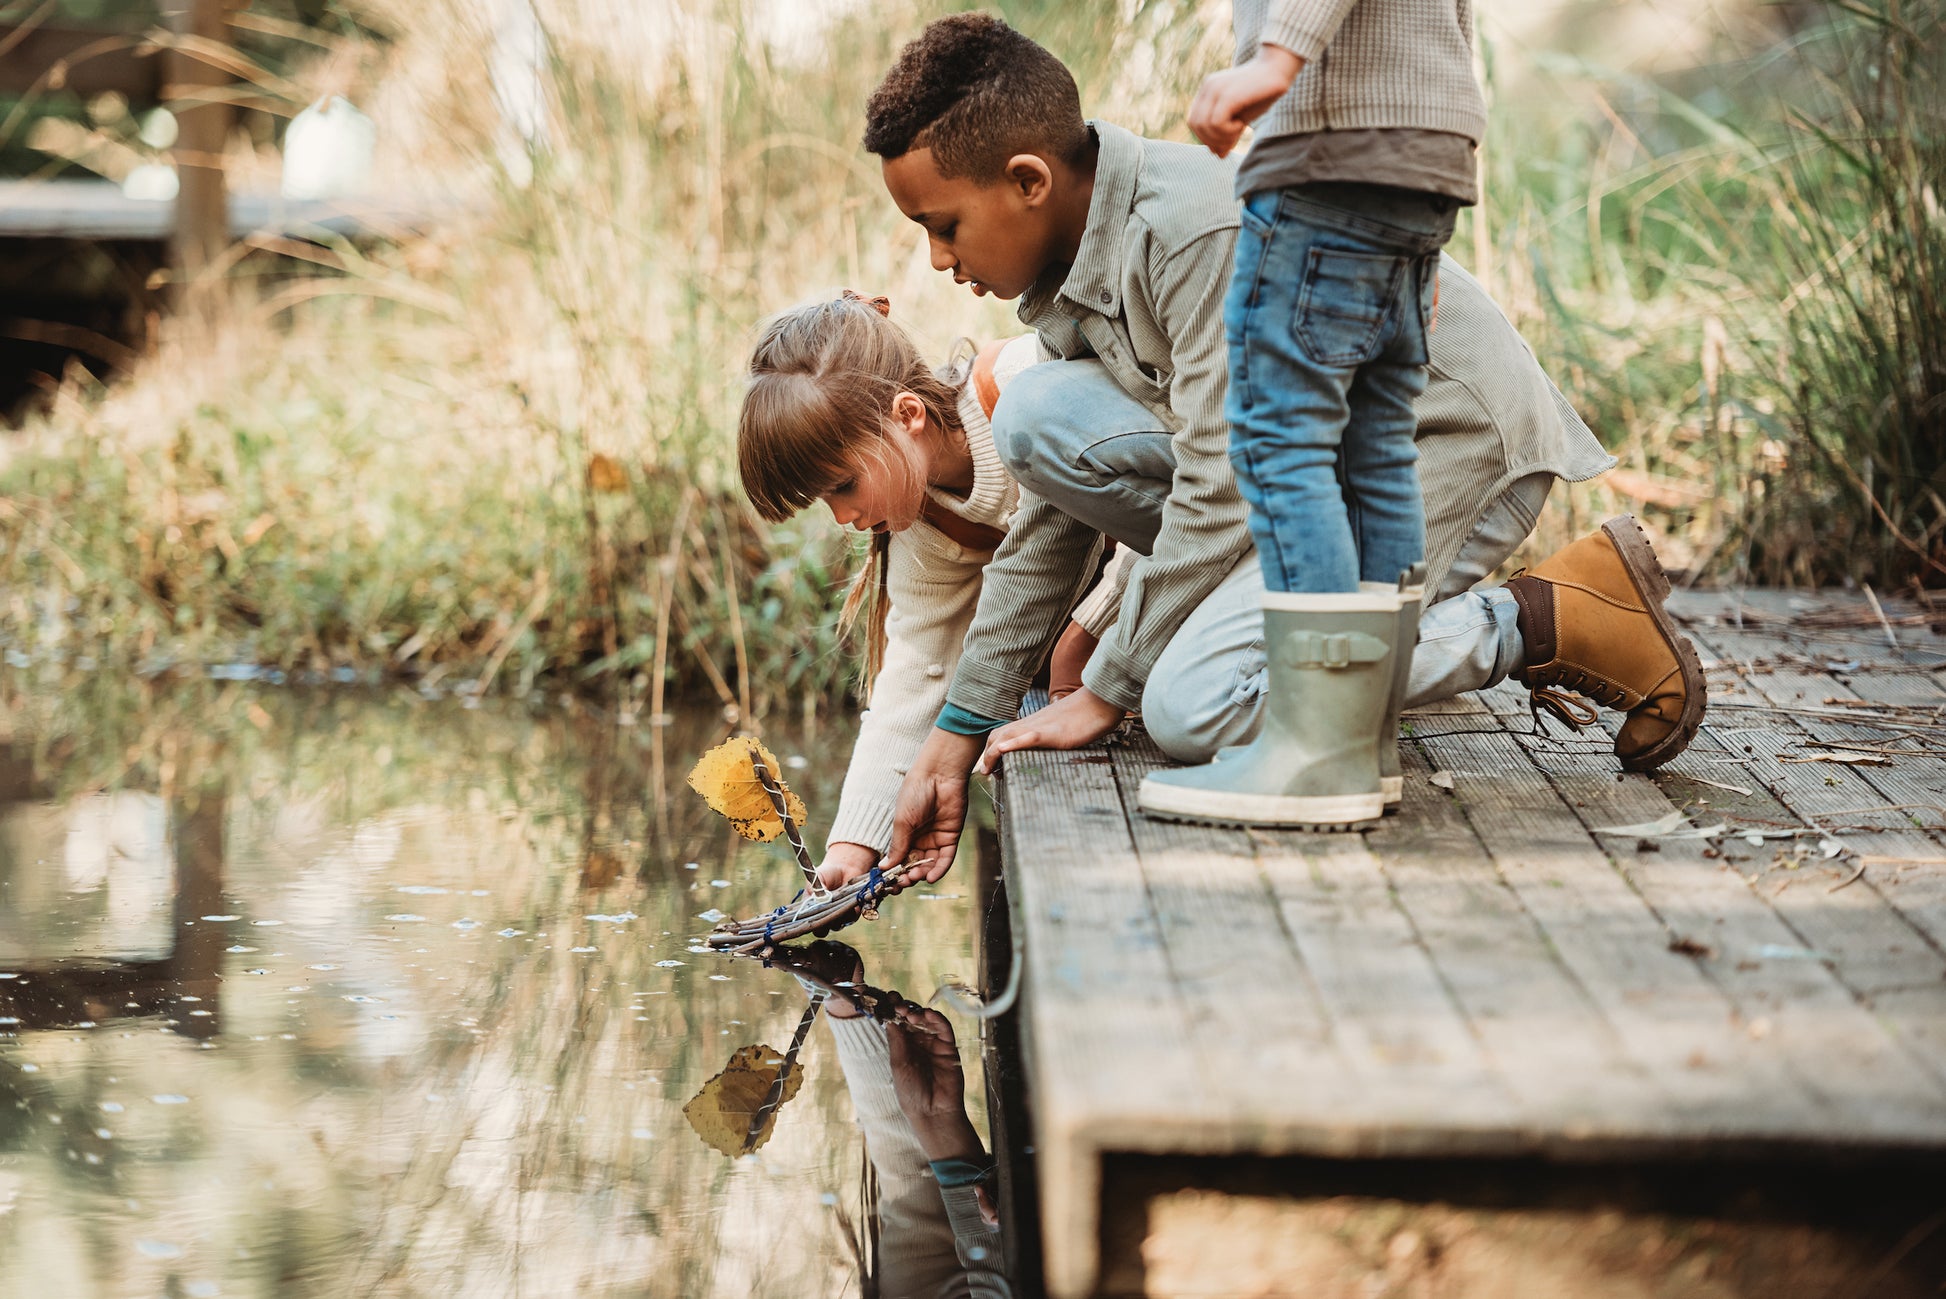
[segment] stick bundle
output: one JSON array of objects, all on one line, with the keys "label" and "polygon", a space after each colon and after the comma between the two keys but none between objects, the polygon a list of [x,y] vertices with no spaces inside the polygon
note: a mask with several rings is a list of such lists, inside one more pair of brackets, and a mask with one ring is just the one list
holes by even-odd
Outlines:
[{"label": "stick bundle", "polygon": [[911,874],[931,861],[926,859],[883,870],[877,868],[835,890],[799,895],[790,902],[761,916],[720,922],[705,939],[711,949],[760,956],[779,943],[829,930],[857,910],[865,919],[875,919],[877,903],[886,892],[905,886]]}]

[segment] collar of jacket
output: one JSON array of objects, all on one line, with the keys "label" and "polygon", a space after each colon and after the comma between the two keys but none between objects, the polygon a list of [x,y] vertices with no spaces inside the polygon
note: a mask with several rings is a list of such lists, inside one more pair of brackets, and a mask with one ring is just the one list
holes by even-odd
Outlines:
[{"label": "collar of jacket", "polygon": [[1096,137],[1098,148],[1092,195],[1084,233],[1072,266],[1054,268],[1023,297],[1018,314],[1028,324],[1058,296],[1081,308],[1111,318],[1120,314],[1124,242],[1142,164],[1142,140],[1133,133],[1111,123],[1092,121],[1087,124]]}]

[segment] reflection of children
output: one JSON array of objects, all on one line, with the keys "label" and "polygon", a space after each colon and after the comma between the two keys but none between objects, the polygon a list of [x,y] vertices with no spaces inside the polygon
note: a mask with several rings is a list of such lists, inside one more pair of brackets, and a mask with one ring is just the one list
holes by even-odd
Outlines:
[{"label": "reflection of children", "polygon": [[[951,1024],[943,1015],[902,1001],[883,1024],[840,995],[826,1001],[826,1016],[880,1188],[880,1293],[892,1299],[974,1296],[997,1299],[1010,1295],[993,1195],[993,1163],[965,1111],[964,1070]],[[796,949],[818,966],[822,983],[863,983],[864,974],[855,951],[834,941]]]},{"label": "reflection of children", "polygon": [[742,486],[761,516],[777,522],[822,499],[840,524],[873,534],[871,557],[845,605],[848,619],[867,607],[869,700],[824,859],[834,884],[871,867],[887,846],[899,782],[939,713],[981,591],[983,570],[1004,536],[1017,504],[1018,490],[994,451],[988,416],[1003,384],[1038,358],[1031,336],[984,348],[963,374],[929,369],[906,333],[888,318],[889,303],[848,295],[788,311],[768,324],[755,350],[738,432]]}]

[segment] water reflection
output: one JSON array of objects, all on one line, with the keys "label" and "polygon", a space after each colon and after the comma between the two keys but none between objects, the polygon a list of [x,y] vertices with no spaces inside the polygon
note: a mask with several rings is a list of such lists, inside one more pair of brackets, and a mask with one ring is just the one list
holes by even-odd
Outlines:
[{"label": "water reflection", "polygon": [[[0,710],[0,975],[0,1084],[0,1295],[738,1295],[862,1293],[871,1282],[866,1182],[845,1052],[824,1029],[806,1035],[802,1087],[755,1154],[727,1160],[696,1138],[680,1110],[741,1043],[788,1044],[807,1002],[799,985],[774,971],[694,950],[712,912],[752,913],[796,888],[796,869],[779,849],[742,843],[680,785],[658,802],[655,776],[722,737],[719,720],[690,716],[667,728],[618,729],[597,719],[430,704],[409,693],[359,699],[208,686],[125,698],[15,691]],[[945,973],[970,971],[970,919],[949,878],[847,933],[886,981],[929,991]],[[847,733],[768,735],[816,814],[833,809]]]},{"label": "water reflection", "polygon": [[810,998],[802,1022],[806,1027],[822,1007],[865,1142],[874,1182],[868,1205],[877,1283],[886,1299],[927,1299],[970,1296],[1004,1299],[1013,1293],[1004,1274],[994,1163],[967,1109],[965,1065],[950,1020],[896,992],[867,984],[864,958],[848,944],[827,940],[774,950],[762,963],[791,972]]}]

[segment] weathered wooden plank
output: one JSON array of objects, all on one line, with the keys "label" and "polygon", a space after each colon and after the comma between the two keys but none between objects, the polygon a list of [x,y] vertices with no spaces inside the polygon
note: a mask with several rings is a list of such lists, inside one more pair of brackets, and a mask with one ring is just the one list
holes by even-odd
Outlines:
[{"label": "weathered wooden plank", "polygon": [[[1390,898],[1377,907],[1380,933],[1354,927],[1323,941],[1307,928],[1288,928],[1292,906],[1334,905],[1344,884],[1313,876],[1306,850],[1345,843],[1341,836],[1254,833],[1161,821],[1140,815],[1135,800],[1140,778],[1164,759],[1144,736],[1116,752],[1115,762],[1142,868],[1193,1028],[1213,1055],[1260,1067],[1233,1070],[1199,1119],[1202,1131],[1182,1131],[1183,1149],[1214,1153],[1232,1144],[1212,1131],[1225,1123],[1248,1136],[1260,1153],[1377,1154],[1409,1142],[1417,1152],[1497,1150],[1530,1144],[1530,1131],[1557,1129],[1544,1112],[1520,1116],[1416,939]],[[1377,978],[1347,977],[1340,943],[1383,970]],[[1383,875],[1352,869],[1354,888],[1385,890]],[[1181,1130],[1188,1116],[1165,1116],[1157,1121]]]},{"label": "weathered wooden plank", "polygon": [[[1776,795],[1813,824],[1881,824],[1887,828],[1879,833],[1847,832],[1841,839],[1862,855],[1920,862],[1946,855],[1946,835],[1915,828],[1910,813],[1855,814],[1857,809],[1901,804],[1946,805],[1946,762],[1936,757],[1894,759],[1900,765],[1890,768],[1831,763],[1784,763],[1782,758],[1814,756],[1805,739],[1887,746],[1894,733],[1785,712],[1723,709],[1712,727],[1722,742],[1750,747],[1753,764]],[[1721,626],[1693,626],[1691,635],[1737,674],[1712,686],[1729,703],[1760,703],[1783,709],[1820,705],[1826,697],[1859,698],[1859,692],[1829,676],[1783,667],[1757,672],[1753,661],[1785,643],[1778,637]],[[1866,878],[1939,948],[1946,949],[1946,865],[1918,866],[1907,872],[1888,864],[1866,865]],[[1853,681],[1871,676],[1875,693],[1924,694],[1929,684],[1897,685],[1879,673],[1860,674]],[[1941,824],[1946,815],[1922,815],[1921,823]]]},{"label": "weathered wooden plank", "polygon": [[1452,795],[1430,784],[1431,767],[1415,745],[1402,752],[1406,795],[1400,813],[1367,837],[1402,909],[1509,1091],[1518,1099],[1525,1122],[1571,1134],[1647,1135],[1671,1130],[1670,1107],[1648,1072],[1626,1054],[1614,1027],[1553,951],[1544,933],[1500,874]]},{"label": "weathered wooden plank", "polygon": [[[1654,840],[1655,851],[1632,851],[1633,839],[1610,837],[1606,845],[1631,883],[1678,937],[1708,950],[1696,963],[1737,1005],[1740,1028],[1761,1052],[1773,1051],[1824,1112],[1829,1131],[1863,1137],[1946,1141],[1946,1090],[1925,1064],[1864,1007],[1777,913],[1699,840]],[[1619,772],[1612,759],[1561,746],[1562,751],[1529,754],[1588,829],[1657,821],[1674,809],[1649,776]],[[1507,692],[1486,701],[1502,708],[1519,706]],[[1842,1072],[1833,1072],[1836,1059],[1848,1062]]]},{"label": "weathered wooden plank", "polygon": [[1101,1144],[1112,1137],[1133,1151],[1148,1148],[1138,1126],[1116,1121],[1133,1109],[1160,1115],[1174,1109],[1192,1111],[1225,1061],[1207,1060],[1194,1049],[1187,1018],[1165,960],[1159,926],[1141,879],[1111,766],[1100,751],[1010,754],[995,782],[1014,923],[1023,937],[1027,1010],[1022,1038],[1031,1078],[1041,1190],[1044,1255],[1049,1293],[1062,1296],[1087,1294],[1097,1266]]},{"label": "weathered wooden plank", "polygon": [[[1287,1142],[1294,1113],[1327,1111],[1349,1102],[1348,1073],[1311,975],[1294,948],[1261,872],[1251,839],[1241,831],[1155,820],[1139,814],[1135,798],[1142,775],[1167,762],[1144,734],[1109,750],[1135,849],[1136,864],[1157,915],[1167,962],[1199,1053],[1231,1064],[1203,1098],[1196,1119],[1229,1117],[1256,1142]],[[1166,1124],[1179,1116],[1157,1115]]]},{"label": "weathered wooden plank", "polygon": [[1386,1100],[1393,1128],[1516,1130],[1519,1117],[1510,1092],[1492,1068],[1405,915],[1398,909],[1377,859],[1360,835],[1259,835],[1268,848],[1262,865],[1287,927],[1332,1014],[1338,1039],[1355,1078],[1366,1093]]},{"label": "weathered wooden plank", "polygon": [[1647,1071],[1670,1101],[1672,1118],[1699,1139],[1711,1133],[1804,1138],[1823,1129],[1828,1111],[1783,1067],[1774,1050],[1763,1049],[1743,1031],[1737,1006],[1690,958],[1670,949],[1678,935],[1643,901],[1511,735],[1501,730],[1490,712],[1482,708],[1469,716],[1451,712],[1416,732],[1436,763],[1448,771],[1465,814],[1510,886],[1623,1041],[1625,1051]]},{"label": "weathered wooden plank", "polygon": [[[1857,870],[1848,860],[1825,861],[1814,837],[1750,844],[1733,835],[1722,841],[1724,856],[1808,944],[1822,952],[1847,986],[1862,997],[1890,989],[1946,983],[1946,956],[1918,923],[1886,898],[1869,877],[1845,883]],[[1791,739],[1788,733],[1769,728],[1738,728],[1732,744],[1707,726],[1687,753],[1655,775],[1656,782],[1676,805],[1694,808],[1695,819],[1729,818],[1728,824],[1780,830],[1804,821],[1779,795],[1789,785],[1773,754]],[[1925,845],[1924,835],[1846,833],[1842,841],[1859,851],[1895,853],[1907,850],[1913,837]],[[1700,781],[1735,784],[1753,791],[1745,797]]]}]

